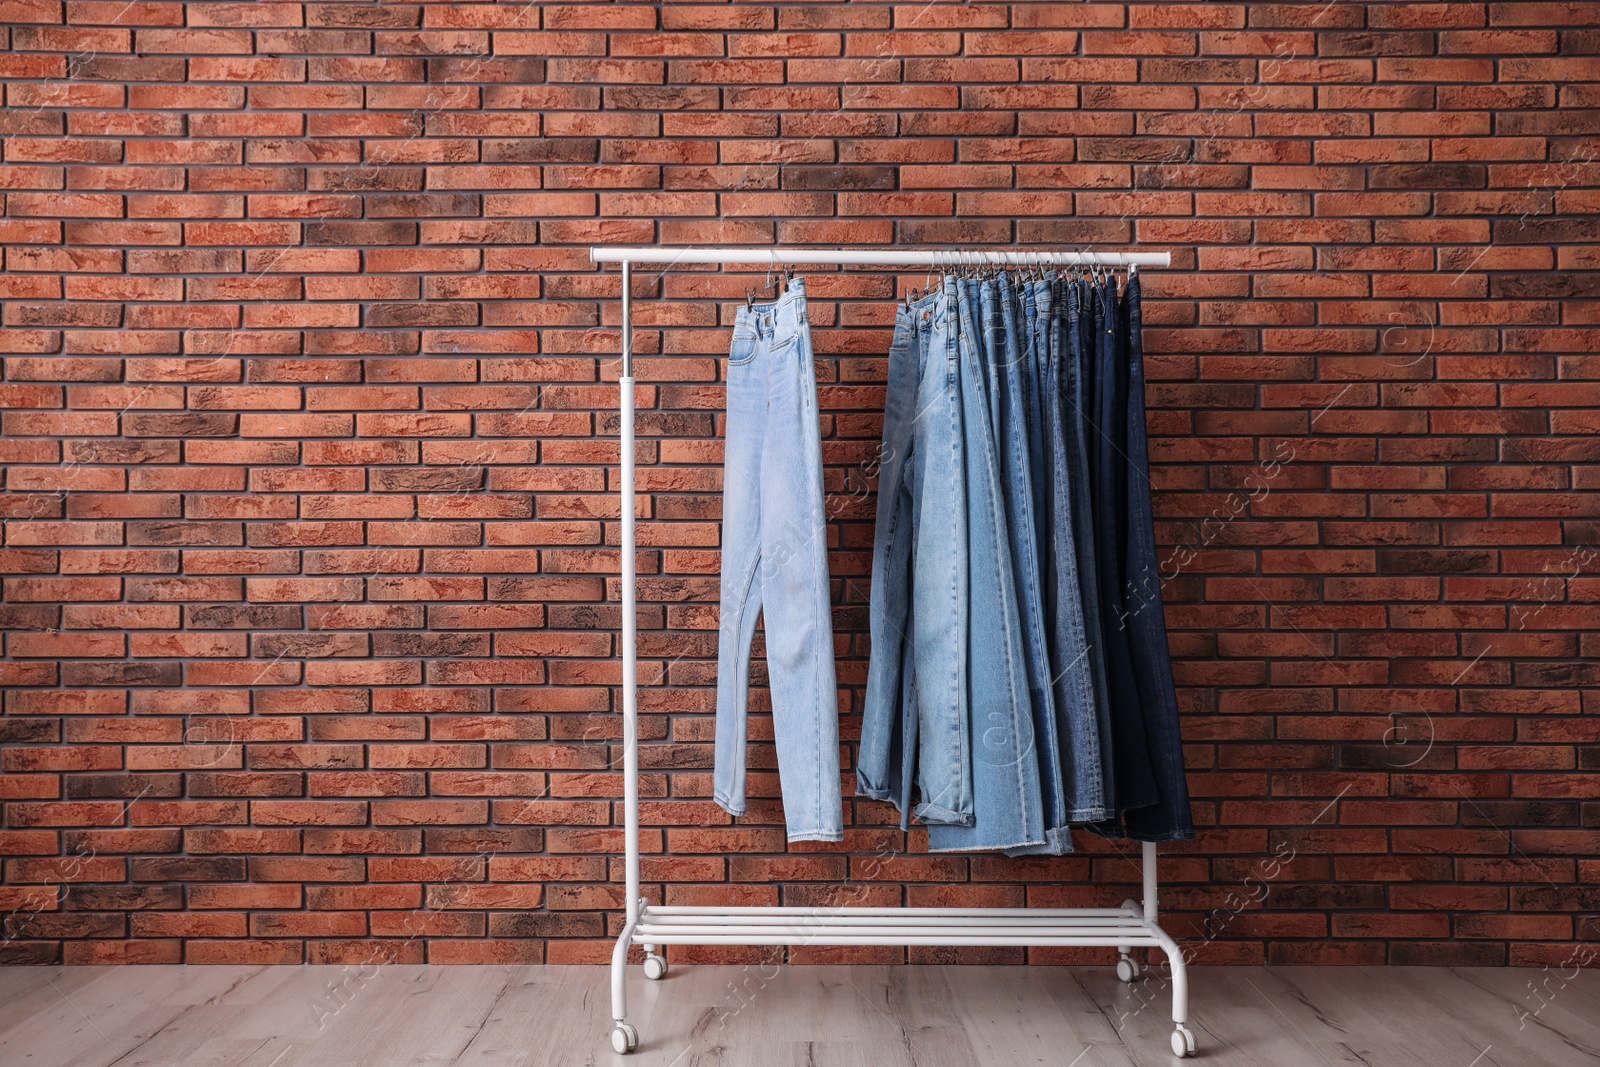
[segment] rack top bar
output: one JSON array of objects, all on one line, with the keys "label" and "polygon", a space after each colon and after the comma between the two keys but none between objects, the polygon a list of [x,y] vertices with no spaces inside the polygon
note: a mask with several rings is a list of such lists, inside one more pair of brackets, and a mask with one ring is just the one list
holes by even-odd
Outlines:
[{"label": "rack top bar", "polygon": [[617,262],[687,264],[737,264],[779,266],[786,264],[841,264],[951,267],[976,264],[1027,265],[1079,265],[1169,267],[1171,257],[1169,252],[1086,252],[1063,250],[1026,251],[986,249],[938,250],[888,248],[866,249],[686,248],[612,246],[591,248],[591,261],[597,263]]}]

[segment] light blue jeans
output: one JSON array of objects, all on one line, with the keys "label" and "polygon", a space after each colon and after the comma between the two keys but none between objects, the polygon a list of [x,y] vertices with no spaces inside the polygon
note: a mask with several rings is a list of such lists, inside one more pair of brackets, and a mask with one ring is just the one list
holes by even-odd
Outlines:
[{"label": "light blue jeans", "polygon": [[943,291],[956,293],[960,322],[950,341],[956,346],[959,366],[966,477],[966,499],[950,501],[949,512],[964,505],[966,511],[968,575],[968,713],[970,724],[974,819],[969,825],[931,824],[928,828],[929,849],[934,852],[1005,849],[1045,843],[1039,763],[1029,689],[1028,656],[1012,566],[996,430],[999,398],[992,395],[985,366],[983,326],[975,284],[946,277]]},{"label": "light blue jeans", "polygon": [[776,304],[739,308],[729,357],[727,381],[714,798],[733,815],[744,814],[749,670],[752,642],[758,616],[765,618],[766,653],[780,785],[790,841],[843,839],[837,696],[827,561],[819,413],[803,279],[796,279]]},{"label": "light blue jeans", "polygon": [[897,803],[904,828],[912,812],[925,823],[971,823],[973,809],[967,693],[967,536],[965,511],[952,505],[966,499],[960,374],[954,332],[958,323],[952,293],[941,291],[899,311],[889,359],[883,443],[880,451],[876,524],[870,607],[871,651],[857,771],[860,794]]}]

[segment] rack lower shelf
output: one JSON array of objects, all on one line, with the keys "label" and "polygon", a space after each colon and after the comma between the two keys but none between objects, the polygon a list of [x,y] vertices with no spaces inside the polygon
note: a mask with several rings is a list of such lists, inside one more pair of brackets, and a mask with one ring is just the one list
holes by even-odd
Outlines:
[{"label": "rack lower shelf", "polygon": [[673,945],[807,946],[1033,946],[1116,947],[1119,951],[1117,974],[1125,983],[1138,979],[1143,969],[1128,952],[1135,947],[1158,947],[1169,960],[1174,1025],[1171,1046],[1176,1057],[1193,1056],[1197,1044],[1187,1025],[1187,975],[1182,951],[1154,918],[1154,846],[1145,844],[1147,898],[1144,906],[1130,900],[1118,908],[1007,909],[652,905],[639,899],[617,940],[612,958],[613,1050],[624,1054],[638,1048],[638,1031],[625,1020],[625,969],[629,947],[645,947],[645,976],[655,981],[665,977],[670,967],[660,948]]},{"label": "rack lower shelf", "polygon": [[633,945],[835,945],[1161,947],[1162,938],[1137,909],[1003,909],[731,907],[646,906],[632,932]]}]

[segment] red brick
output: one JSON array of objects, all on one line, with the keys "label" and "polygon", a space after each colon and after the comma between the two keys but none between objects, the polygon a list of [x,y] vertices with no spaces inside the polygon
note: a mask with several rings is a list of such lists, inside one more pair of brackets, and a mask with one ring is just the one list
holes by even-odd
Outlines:
[{"label": "red brick", "polygon": [[[70,940],[65,961],[312,962],[605,962],[616,921],[615,272],[593,269],[586,244],[1157,244],[1180,269],[1147,275],[1147,363],[1158,538],[1183,568],[1166,597],[1202,837],[1166,866],[1184,885],[1213,882],[1270,845],[1264,825],[1308,826],[1343,787],[1336,823],[1302,833],[1301,879],[1333,887],[1290,914],[1247,917],[1206,948],[1222,963],[1539,963],[1540,942],[1571,938],[1576,900],[1527,915],[1512,902],[1556,876],[1509,864],[1485,811],[1567,882],[1596,843],[1577,809],[1597,734],[1583,719],[1597,584],[1578,552],[1592,511],[1593,349],[1594,192],[1565,114],[1600,101],[1579,5],[1041,5],[923,11],[908,28],[889,9],[616,9],[213,4],[193,6],[11,0],[5,208],[4,379],[6,712],[27,734],[6,748],[6,825],[85,829],[104,854],[74,880],[120,882],[132,847],[215,854],[134,858],[131,873],[190,881],[185,911],[128,909],[127,926]],[[866,801],[843,849],[783,851],[771,766],[755,771],[752,811],[735,827],[704,798],[715,624],[720,346],[743,283],[736,273],[637,271],[643,734],[696,764],[646,772],[646,876],[668,900],[830,902],[848,872],[880,903],[1075,903],[1108,854],[1043,862],[908,854]],[[862,272],[811,277],[830,492],[848,483],[876,440],[894,279]],[[841,700],[859,701],[870,504],[836,513]],[[145,795],[120,824],[102,796],[109,778],[180,783],[182,800]],[[1195,528],[1287,450],[1270,486],[1196,548]],[[1393,768],[1385,731],[1426,728],[1434,744],[1419,763]],[[795,951],[795,961],[903,962],[902,949]],[[1197,929],[1177,889],[1173,928]]]}]

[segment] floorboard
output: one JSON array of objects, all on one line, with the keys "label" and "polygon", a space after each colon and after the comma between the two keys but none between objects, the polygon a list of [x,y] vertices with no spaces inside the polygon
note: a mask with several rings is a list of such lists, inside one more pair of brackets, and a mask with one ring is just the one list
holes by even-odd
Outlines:
[{"label": "floorboard", "polygon": [[[0,1063],[8,1067],[592,1067],[635,1067],[1171,1067],[1169,992],[1158,971],[1129,986],[1106,969],[933,966],[675,967],[663,982],[647,982],[638,967],[629,974],[630,1020],[641,1032],[641,1048],[626,1060],[611,1053],[608,971],[589,967],[208,967],[0,968]],[[1600,1064],[1600,973],[1526,969],[1370,968],[1191,968],[1191,1024],[1201,1048],[1195,1063],[1223,1067],[1595,1067]]]}]

